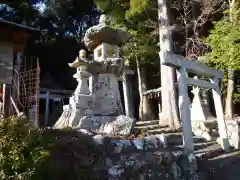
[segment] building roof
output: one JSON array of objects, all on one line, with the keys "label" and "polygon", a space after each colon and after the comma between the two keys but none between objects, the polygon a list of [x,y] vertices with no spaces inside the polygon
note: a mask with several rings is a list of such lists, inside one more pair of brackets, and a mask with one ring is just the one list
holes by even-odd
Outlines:
[{"label": "building roof", "polygon": [[[0,24],[2,24],[10,26],[14,28],[20,29],[30,32],[40,32],[40,30],[36,29],[23,25],[9,21],[5,20],[1,18],[0,19]],[[0,1],[1,3],[1,0]]]}]

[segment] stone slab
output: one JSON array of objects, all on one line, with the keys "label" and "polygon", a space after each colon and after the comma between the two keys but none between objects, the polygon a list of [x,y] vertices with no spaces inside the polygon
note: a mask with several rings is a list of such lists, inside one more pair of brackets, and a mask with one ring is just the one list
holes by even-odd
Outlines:
[{"label": "stone slab", "polygon": [[107,134],[110,135],[121,135],[125,136],[130,134],[134,125],[135,121],[135,119],[128,117],[124,115],[118,116],[83,116],[84,112],[86,114],[87,112],[79,110],[80,109],[68,109],[70,110],[65,110],[60,118],[54,126],[54,128],[59,129],[61,129],[66,127],[70,127],[74,129],[86,129],[94,132]]}]

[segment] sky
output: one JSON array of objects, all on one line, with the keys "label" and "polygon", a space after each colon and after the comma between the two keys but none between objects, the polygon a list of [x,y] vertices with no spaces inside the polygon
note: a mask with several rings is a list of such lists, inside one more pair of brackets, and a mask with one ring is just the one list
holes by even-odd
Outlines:
[{"label": "sky", "polygon": [[46,9],[46,4],[41,2],[39,4],[38,2],[35,6],[41,13],[45,11],[44,10]]}]

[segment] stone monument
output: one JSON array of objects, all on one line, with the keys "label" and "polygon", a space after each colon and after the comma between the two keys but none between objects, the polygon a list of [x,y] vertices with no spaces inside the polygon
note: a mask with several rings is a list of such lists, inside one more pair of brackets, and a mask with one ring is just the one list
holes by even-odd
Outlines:
[{"label": "stone monument", "polygon": [[[132,118],[122,115],[123,111],[117,79],[122,73],[124,66],[124,59],[119,57],[119,47],[125,44],[130,37],[129,34],[121,30],[114,29],[108,26],[110,21],[106,15],[102,15],[98,25],[92,27],[87,30],[84,39],[84,43],[88,50],[94,53],[94,57],[93,61],[86,61],[85,51],[80,51],[80,58],[79,58],[69,65],[72,67],[77,68],[77,72],[74,76],[78,82],[77,88],[70,100],[70,104],[64,107],[64,112],[54,127],[57,128],[69,127],[76,128],[82,128],[97,132],[119,135],[128,135],[131,131],[134,121]],[[90,91],[87,82],[91,75],[91,93]]]}]

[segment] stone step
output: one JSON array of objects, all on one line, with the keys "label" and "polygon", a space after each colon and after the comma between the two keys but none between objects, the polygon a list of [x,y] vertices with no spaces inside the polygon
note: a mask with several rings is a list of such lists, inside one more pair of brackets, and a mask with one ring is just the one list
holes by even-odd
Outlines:
[{"label": "stone step", "polygon": [[139,126],[135,126],[134,129],[140,129],[147,130],[151,130],[155,129],[164,128],[164,127],[158,124],[154,124],[150,125],[145,125]]},{"label": "stone step", "polygon": [[150,135],[160,134],[164,133],[168,134],[169,133],[177,133],[176,130],[168,129],[170,128],[160,127],[162,128],[158,128],[147,130],[146,132]]},{"label": "stone step", "polygon": [[[163,134],[165,135],[167,144],[170,145],[175,146],[179,146],[179,145],[181,146],[183,141],[182,137],[182,133],[180,132],[176,133]],[[208,143],[212,143],[213,140],[215,142],[217,141],[214,139],[211,141],[210,142],[206,142],[206,140],[205,139],[194,136],[193,137],[194,143],[196,144],[200,143],[201,144]]]},{"label": "stone step", "polygon": [[137,120],[136,125],[140,126],[151,125],[159,124],[159,120],[152,120],[148,121],[138,121]]}]

